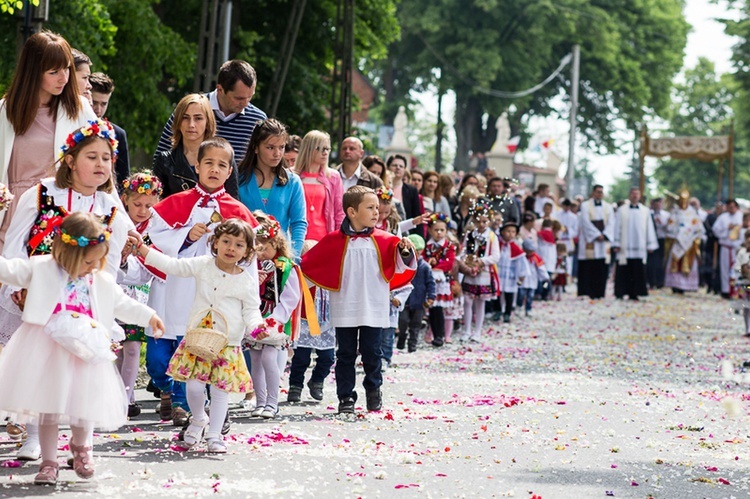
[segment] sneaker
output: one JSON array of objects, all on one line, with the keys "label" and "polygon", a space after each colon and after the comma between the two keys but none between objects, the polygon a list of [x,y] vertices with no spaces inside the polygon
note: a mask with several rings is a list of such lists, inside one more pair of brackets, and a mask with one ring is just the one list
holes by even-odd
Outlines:
[{"label": "sneaker", "polygon": [[16,459],[20,461],[33,461],[38,460],[41,456],[41,450],[40,445],[38,441],[27,440],[19,450],[16,455]]},{"label": "sneaker", "polygon": [[132,418],[136,417],[141,414],[141,407],[138,403],[133,403],[128,405],[128,418]]},{"label": "sneaker", "polygon": [[227,413],[224,422],[220,431],[221,436],[222,435],[226,435],[230,432],[231,428],[231,424],[232,422],[229,413]]},{"label": "sneaker", "polygon": [[307,385],[311,397],[316,400],[319,401],[323,400],[323,393],[324,383],[320,382],[315,382],[309,381]]},{"label": "sneaker", "polygon": [[382,408],[382,398],[380,389],[375,389],[377,390],[368,391],[366,395],[366,400],[367,410],[371,412],[376,411],[380,411]]},{"label": "sneaker", "polygon": [[274,419],[278,413],[278,409],[276,409],[270,406],[266,406],[263,410],[260,415],[263,419]]},{"label": "sneaker", "polygon": [[55,485],[57,481],[59,470],[59,464],[54,461],[43,461],[40,466],[39,472],[34,479],[34,484],[39,485]]},{"label": "sneaker", "polygon": [[222,454],[227,453],[227,447],[223,440],[218,438],[208,438],[207,441],[207,450],[209,453]]},{"label": "sneaker", "polygon": [[354,397],[345,397],[339,401],[338,412],[340,414],[355,414],[355,403],[356,401]]},{"label": "sneaker", "polygon": [[240,403],[240,408],[245,410],[249,410],[251,411],[255,409],[255,403],[251,400],[253,399],[243,399]]},{"label": "sneaker", "polygon": [[302,393],[303,387],[299,386],[290,386],[288,392],[287,398],[287,402],[300,402]]},{"label": "sneaker", "polygon": [[172,411],[172,416],[171,418],[175,426],[183,426],[188,420],[189,415],[186,410],[181,407],[174,407]]},{"label": "sneaker", "polygon": [[170,394],[162,393],[161,392],[160,397],[159,414],[162,421],[172,419],[173,415],[171,396]]},{"label": "sneaker", "polygon": [[265,408],[263,407],[256,407],[251,413],[251,417],[261,417],[262,414]]}]

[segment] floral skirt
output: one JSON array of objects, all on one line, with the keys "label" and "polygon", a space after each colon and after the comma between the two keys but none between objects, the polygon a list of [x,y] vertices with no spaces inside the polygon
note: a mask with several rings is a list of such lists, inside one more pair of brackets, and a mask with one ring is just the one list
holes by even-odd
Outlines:
[{"label": "floral skirt", "polygon": [[124,330],[126,336],[124,341],[134,341],[145,342],[146,340],[145,328],[140,326],[134,325],[127,325],[123,324],[122,326]]},{"label": "floral skirt", "polygon": [[167,374],[177,381],[184,382],[190,379],[195,379],[228,392],[246,393],[252,391],[253,387],[252,381],[243,356],[240,346],[228,346],[221,350],[217,358],[210,362],[186,351],[184,338],[169,362]]}]

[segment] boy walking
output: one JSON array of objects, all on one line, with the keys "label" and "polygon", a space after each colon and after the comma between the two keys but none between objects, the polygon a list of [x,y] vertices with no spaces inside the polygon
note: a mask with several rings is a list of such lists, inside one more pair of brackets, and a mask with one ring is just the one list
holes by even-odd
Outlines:
[{"label": "boy walking", "polygon": [[381,341],[383,328],[389,328],[390,291],[409,283],[413,277],[417,267],[413,244],[406,238],[401,239],[384,231],[374,228],[378,221],[379,201],[373,190],[363,186],[354,186],[344,193],[343,206],[346,216],[340,229],[327,235],[302,258],[301,267],[304,274],[313,284],[330,291],[331,323],[335,327],[338,346],[335,371],[340,413],[354,414],[357,397],[355,364],[358,350],[361,355],[365,373],[363,384],[366,392],[367,411],[379,411],[382,407]]}]

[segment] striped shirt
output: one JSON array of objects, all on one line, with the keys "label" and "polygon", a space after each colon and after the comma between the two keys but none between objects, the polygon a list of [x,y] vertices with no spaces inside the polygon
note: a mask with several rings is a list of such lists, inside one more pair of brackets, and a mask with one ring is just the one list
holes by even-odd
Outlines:
[{"label": "striped shirt", "polygon": [[[234,150],[236,163],[239,164],[245,156],[248,144],[256,123],[267,118],[266,114],[251,103],[240,113],[232,115],[224,121],[217,112],[218,106],[214,91],[205,95],[212,104],[216,120],[217,131],[216,136],[226,139],[232,146]],[[172,150],[172,127],[174,116],[172,113],[163,130],[156,150],[157,154],[163,151]]]}]

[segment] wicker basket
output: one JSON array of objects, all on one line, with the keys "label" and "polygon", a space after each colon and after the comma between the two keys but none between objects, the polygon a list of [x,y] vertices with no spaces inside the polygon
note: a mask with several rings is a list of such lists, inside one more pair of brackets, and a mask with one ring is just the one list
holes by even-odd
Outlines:
[{"label": "wicker basket", "polygon": [[[185,343],[185,348],[188,352],[209,362],[215,360],[222,349],[228,345],[228,337],[226,331],[228,328],[228,324],[224,316],[218,310],[210,309],[195,314],[190,321],[191,326],[187,331],[184,339]],[[211,324],[206,324],[208,318]]]}]

